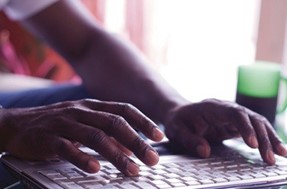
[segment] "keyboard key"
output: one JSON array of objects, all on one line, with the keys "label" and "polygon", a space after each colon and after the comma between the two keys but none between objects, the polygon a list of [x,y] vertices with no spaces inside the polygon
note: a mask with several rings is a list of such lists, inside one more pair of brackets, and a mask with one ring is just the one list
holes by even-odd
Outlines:
[{"label": "keyboard key", "polygon": [[119,186],[121,186],[121,188],[126,189],[137,189],[140,188],[135,185],[131,183],[123,183]]},{"label": "keyboard key", "polygon": [[186,181],[193,181],[198,180],[196,178],[192,177],[184,177],[180,178],[181,180]]},{"label": "keyboard key", "polygon": [[185,187],[188,186],[183,183],[172,183],[170,184],[174,187]]},{"label": "keyboard key", "polygon": [[165,188],[171,188],[171,184],[170,186],[167,182],[160,180],[154,180],[156,181],[151,181],[152,184],[157,187],[162,189]]},{"label": "keyboard key", "polygon": [[242,178],[240,179],[244,180],[252,179],[255,178],[249,175],[240,175],[239,178]]},{"label": "keyboard key", "polygon": [[177,178],[181,176],[179,175],[174,173],[171,173],[164,175],[168,178]]},{"label": "keyboard key", "polygon": [[225,178],[213,178],[215,179],[211,179],[213,180],[217,183],[227,182],[228,180]]},{"label": "keyboard key", "polygon": [[171,173],[166,172],[168,171],[162,170],[152,170],[151,173],[153,174],[164,175],[168,175]]},{"label": "keyboard key", "polygon": [[251,173],[250,175],[255,178],[260,178],[265,177],[267,176],[261,173]]},{"label": "keyboard key", "polygon": [[179,183],[183,181],[180,180],[175,178],[172,178],[164,180],[169,183]]},{"label": "keyboard key", "polygon": [[267,176],[276,176],[279,175],[274,172],[264,171],[263,171],[262,170],[262,174],[263,174]]},{"label": "keyboard key", "polygon": [[140,171],[139,174],[141,176],[145,176],[154,175],[158,175],[156,173],[148,171]]},{"label": "keyboard key", "polygon": [[197,181],[188,181],[184,183],[188,185],[188,186],[192,186],[201,185],[201,183]]},{"label": "keyboard key", "polygon": [[101,189],[120,189],[122,188],[118,185],[105,185],[107,186],[102,186]]},{"label": "keyboard key", "polygon": [[90,181],[85,183],[82,183],[78,184],[86,189],[90,189],[101,188],[103,185],[99,183],[97,182],[99,181],[96,181],[92,182],[94,181]]},{"label": "keyboard key", "polygon": [[66,182],[68,183],[63,183],[60,185],[66,189],[71,189],[69,188],[78,189],[85,189],[83,187],[75,183],[71,182]]},{"label": "keyboard key", "polygon": [[160,175],[150,175],[146,178],[149,178],[151,180],[161,180],[165,178],[164,176]]},{"label": "keyboard key", "polygon": [[235,181],[242,180],[238,177],[234,176],[229,176],[227,177],[223,177],[229,181]]},{"label": "keyboard key", "polygon": [[[93,174],[86,173],[76,168],[70,168],[66,169],[41,171],[39,173],[52,180],[56,180],[59,185],[68,188],[76,187],[78,189],[90,189],[94,188],[115,189],[147,189],[145,188],[166,189],[176,187],[183,187],[198,188],[212,187],[214,183],[217,186],[233,186],[237,184],[243,184],[250,183],[255,181],[259,184],[269,181],[276,181],[281,174],[281,179],[286,179],[287,175],[287,166],[282,165],[268,166],[261,160],[247,160],[232,151],[231,156],[225,155],[218,157],[213,156],[207,159],[190,160],[183,161],[179,163],[161,163],[153,167],[149,167],[144,165],[140,165],[140,176],[136,177],[126,177],[111,164],[107,164],[103,165],[101,170],[97,173]],[[223,154],[227,152],[219,152]]]},{"label": "keyboard key", "polygon": [[146,188],[153,189],[158,189],[158,188],[150,183],[146,182],[138,182],[133,185],[140,187],[142,189],[148,189]]},{"label": "keyboard key", "polygon": [[208,180],[213,178],[212,175],[198,175],[195,177],[199,180]]},{"label": "keyboard key", "polygon": [[197,180],[202,184],[211,184],[215,183],[213,180],[209,179],[203,179],[201,180]]},{"label": "keyboard key", "polygon": [[59,173],[58,174],[54,174],[44,175],[47,177],[52,180],[60,180],[68,178],[64,176]]}]

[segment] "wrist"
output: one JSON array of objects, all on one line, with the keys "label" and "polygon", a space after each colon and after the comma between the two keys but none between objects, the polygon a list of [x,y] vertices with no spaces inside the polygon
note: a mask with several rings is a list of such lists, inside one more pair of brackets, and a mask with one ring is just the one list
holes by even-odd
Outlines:
[{"label": "wrist", "polygon": [[3,127],[2,116],[3,112],[2,114],[3,110],[3,106],[0,105],[0,155],[3,151],[4,153],[4,147],[3,134],[4,134]]},{"label": "wrist", "polygon": [[8,138],[9,134],[8,136],[9,131],[8,133],[7,128],[5,125],[4,116],[5,118],[5,110],[1,105],[0,110],[0,154],[4,152],[5,152],[7,141],[9,137]]},{"label": "wrist", "polygon": [[160,120],[159,118],[160,123],[164,124],[165,125],[170,116],[170,113],[177,108],[183,106],[187,104],[190,104],[190,102],[182,97],[178,97],[171,100],[166,101],[161,103],[159,107],[160,107],[159,111],[158,109],[159,115]]}]

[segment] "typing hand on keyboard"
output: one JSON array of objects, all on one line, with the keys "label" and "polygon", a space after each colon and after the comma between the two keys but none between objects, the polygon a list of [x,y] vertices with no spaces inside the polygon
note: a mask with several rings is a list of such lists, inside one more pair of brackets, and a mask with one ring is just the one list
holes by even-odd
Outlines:
[{"label": "typing hand on keyboard", "polygon": [[210,147],[212,144],[221,142],[226,139],[242,136],[246,144],[253,148],[259,148],[261,156],[265,162],[271,165],[275,164],[274,152],[275,153],[282,156],[287,156],[287,152],[273,128],[266,118],[254,112],[235,103],[213,99],[208,99],[201,102],[187,105],[179,106],[172,109],[166,117],[165,123],[166,127],[166,134],[170,141],[187,152],[199,155],[201,157],[209,157],[210,153]]},{"label": "typing hand on keyboard", "polygon": [[152,121],[145,116],[137,109],[131,105],[122,103],[108,102],[87,99],[77,101],[63,102],[46,106],[33,108],[9,109],[1,109],[0,124],[0,132],[4,137],[1,138],[0,150],[4,149],[7,152],[18,157],[33,160],[38,160],[57,155],[71,162],[81,169],[91,173],[99,171],[100,167],[98,160],[94,157],[82,151],[76,146],[74,142],[80,143],[96,151],[103,156],[109,161],[119,170],[127,176],[136,176],[139,172],[139,167],[127,156],[132,153],[144,163],[150,166],[157,164],[159,160],[157,152],[137,134],[134,129],[140,131],[151,140],[159,141],[163,138],[163,134]]}]

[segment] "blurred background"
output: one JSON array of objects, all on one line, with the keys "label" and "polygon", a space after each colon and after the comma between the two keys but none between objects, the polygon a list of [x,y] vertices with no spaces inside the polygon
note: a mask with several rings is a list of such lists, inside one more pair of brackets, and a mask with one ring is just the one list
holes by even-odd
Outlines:
[{"label": "blurred background", "polygon": [[[237,66],[241,64],[249,64],[257,60],[269,60],[283,65],[287,61],[286,54],[286,44],[285,40],[286,30],[287,0],[251,0],[219,0],[215,1],[211,0],[107,0],[82,0],[95,17],[95,20],[114,35],[119,35],[134,43],[147,57],[152,65],[184,96],[192,101],[196,101],[211,97],[229,100],[235,100],[236,78]],[[2,74],[14,74],[47,80],[55,82],[81,82],[63,58],[40,41],[32,36],[19,25],[1,14],[0,19],[0,70]],[[15,88],[20,87],[15,83]]]}]

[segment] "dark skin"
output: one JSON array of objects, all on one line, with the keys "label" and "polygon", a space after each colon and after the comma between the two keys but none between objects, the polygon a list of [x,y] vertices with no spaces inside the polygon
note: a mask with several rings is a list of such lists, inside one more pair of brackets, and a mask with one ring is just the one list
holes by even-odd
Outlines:
[{"label": "dark skin", "polygon": [[[60,155],[85,170],[91,172],[95,172],[100,169],[96,160],[80,152],[73,146],[71,141],[77,141],[90,147],[106,157],[120,170],[127,175],[137,175],[139,170],[136,165],[129,171],[130,160],[126,155],[131,151],[146,164],[153,165],[158,162],[158,155],[154,153],[147,153],[151,148],[143,141],[130,139],[127,143],[127,134],[119,135],[111,130],[115,128],[108,118],[103,119],[98,113],[91,113],[91,111],[100,111],[104,114],[109,113],[121,117],[121,122],[128,122],[130,126],[121,127],[123,133],[131,133],[134,139],[136,134],[130,131],[131,127],[146,130],[145,134],[150,138],[157,141],[161,140],[162,134],[157,130],[157,137],[153,138],[154,124],[150,121],[145,121],[145,125],[139,120],[146,120],[145,114],[155,122],[165,125],[166,134],[170,141],[184,148],[188,152],[201,157],[206,157],[210,155],[211,144],[221,142],[225,139],[242,136],[247,145],[253,148],[258,148],[264,161],[271,165],[275,163],[274,153],[286,157],[287,152],[269,122],[263,117],[235,103],[211,99],[207,99],[201,102],[193,103],[185,99],[174,89],[154,70],[150,67],[148,62],[133,45],[114,36],[103,30],[85,10],[78,1],[61,0],[37,14],[22,21],[22,24],[35,34],[43,39],[68,60],[82,79],[83,83],[95,98],[101,100],[101,109],[92,107],[82,102],[70,102],[70,105],[83,108],[82,116],[73,117],[74,113],[69,111],[71,106],[63,107],[66,103],[33,109],[19,109],[1,110],[1,117],[6,119],[0,119],[0,135],[6,136],[5,141],[1,143],[3,149],[17,156],[25,158],[34,157],[33,155],[41,152],[41,144],[45,144],[47,149],[51,149],[49,154],[43,154],[40,158],[50,155]],[[131,104],[144,113],[133,117],[132,122],[130,117],[117,111],[117,105],[111,106],[107,101],[125,102]],[[82,128],[83,121],[82,117],[93,117],[90,123],[84,122],[86,130],[100,129],[106,137],[110,136],[115,143],[102,141],[96,137],[90,137],[94,140],[85,141],[90,132],[76,132]],[[27,148],[31,148],[30,154],[26,154],[14,144],[16,139]],[[53,117],[62,116],[70,121],[63,124],[53,124],[59,121],[51,120],[49,116]],[[6,123],[16,118],[24,121],[20,125]],[[115,144],[121,144],[116,148],[116,152],[122,151],[121,156],[114,156]],[[33,124],[36,134],[25,132],[27,126],[29,131]],[[59,140],[60,136],[60,144],[67,144],[64,151],[59,150]],[[51,113],[49,108],[53,108],[61,105],[62,108]],[[40,140],[39,146],[31,146],[34,140]],[[47,133],[45,129],[49,130],[49,137],[36,137]],[[69,131],[70,126],[77,134],[77,136]],[[78,155],[72,155],[70,160],[68,154],[73,152]],[[43,130],[37,128],[42,128],[42,121],[46,123]],[[16,127],[17,133],[8,127]],[[31,138],[28,142],[22,138]],[[41,118],[30,119],[34,116]],[[29,119],[24,118],[28,114]],[[35,121],[31,125],[29,121]]]},{"label": "dark skin", "polygon": [[87,99],[78,101],[64,102],[42,107],[17,109],[4,109],[0,110],[0,129],[1,133],[5,133],[1,139],[0,151],[6,151],[18,157],[33,160],[43,159],[57,155],[69,161],[87,172],[97,172],[100,168],[99,162],[94,157],[79,150],[76,144],[80,143],[98,152],[117,167],[120,171],[129,176],[135,176],[138,172],[138,166],[128,157],[133,153],[143,162],[150,166],[154,165],[159,161],[157,152],[140,137],[134,129],[140,131],[152,140],[159,141],[163,138],[163,134],[154,123],[137,109],[131,105],[122,103],[96,101],[96,100]]}]

